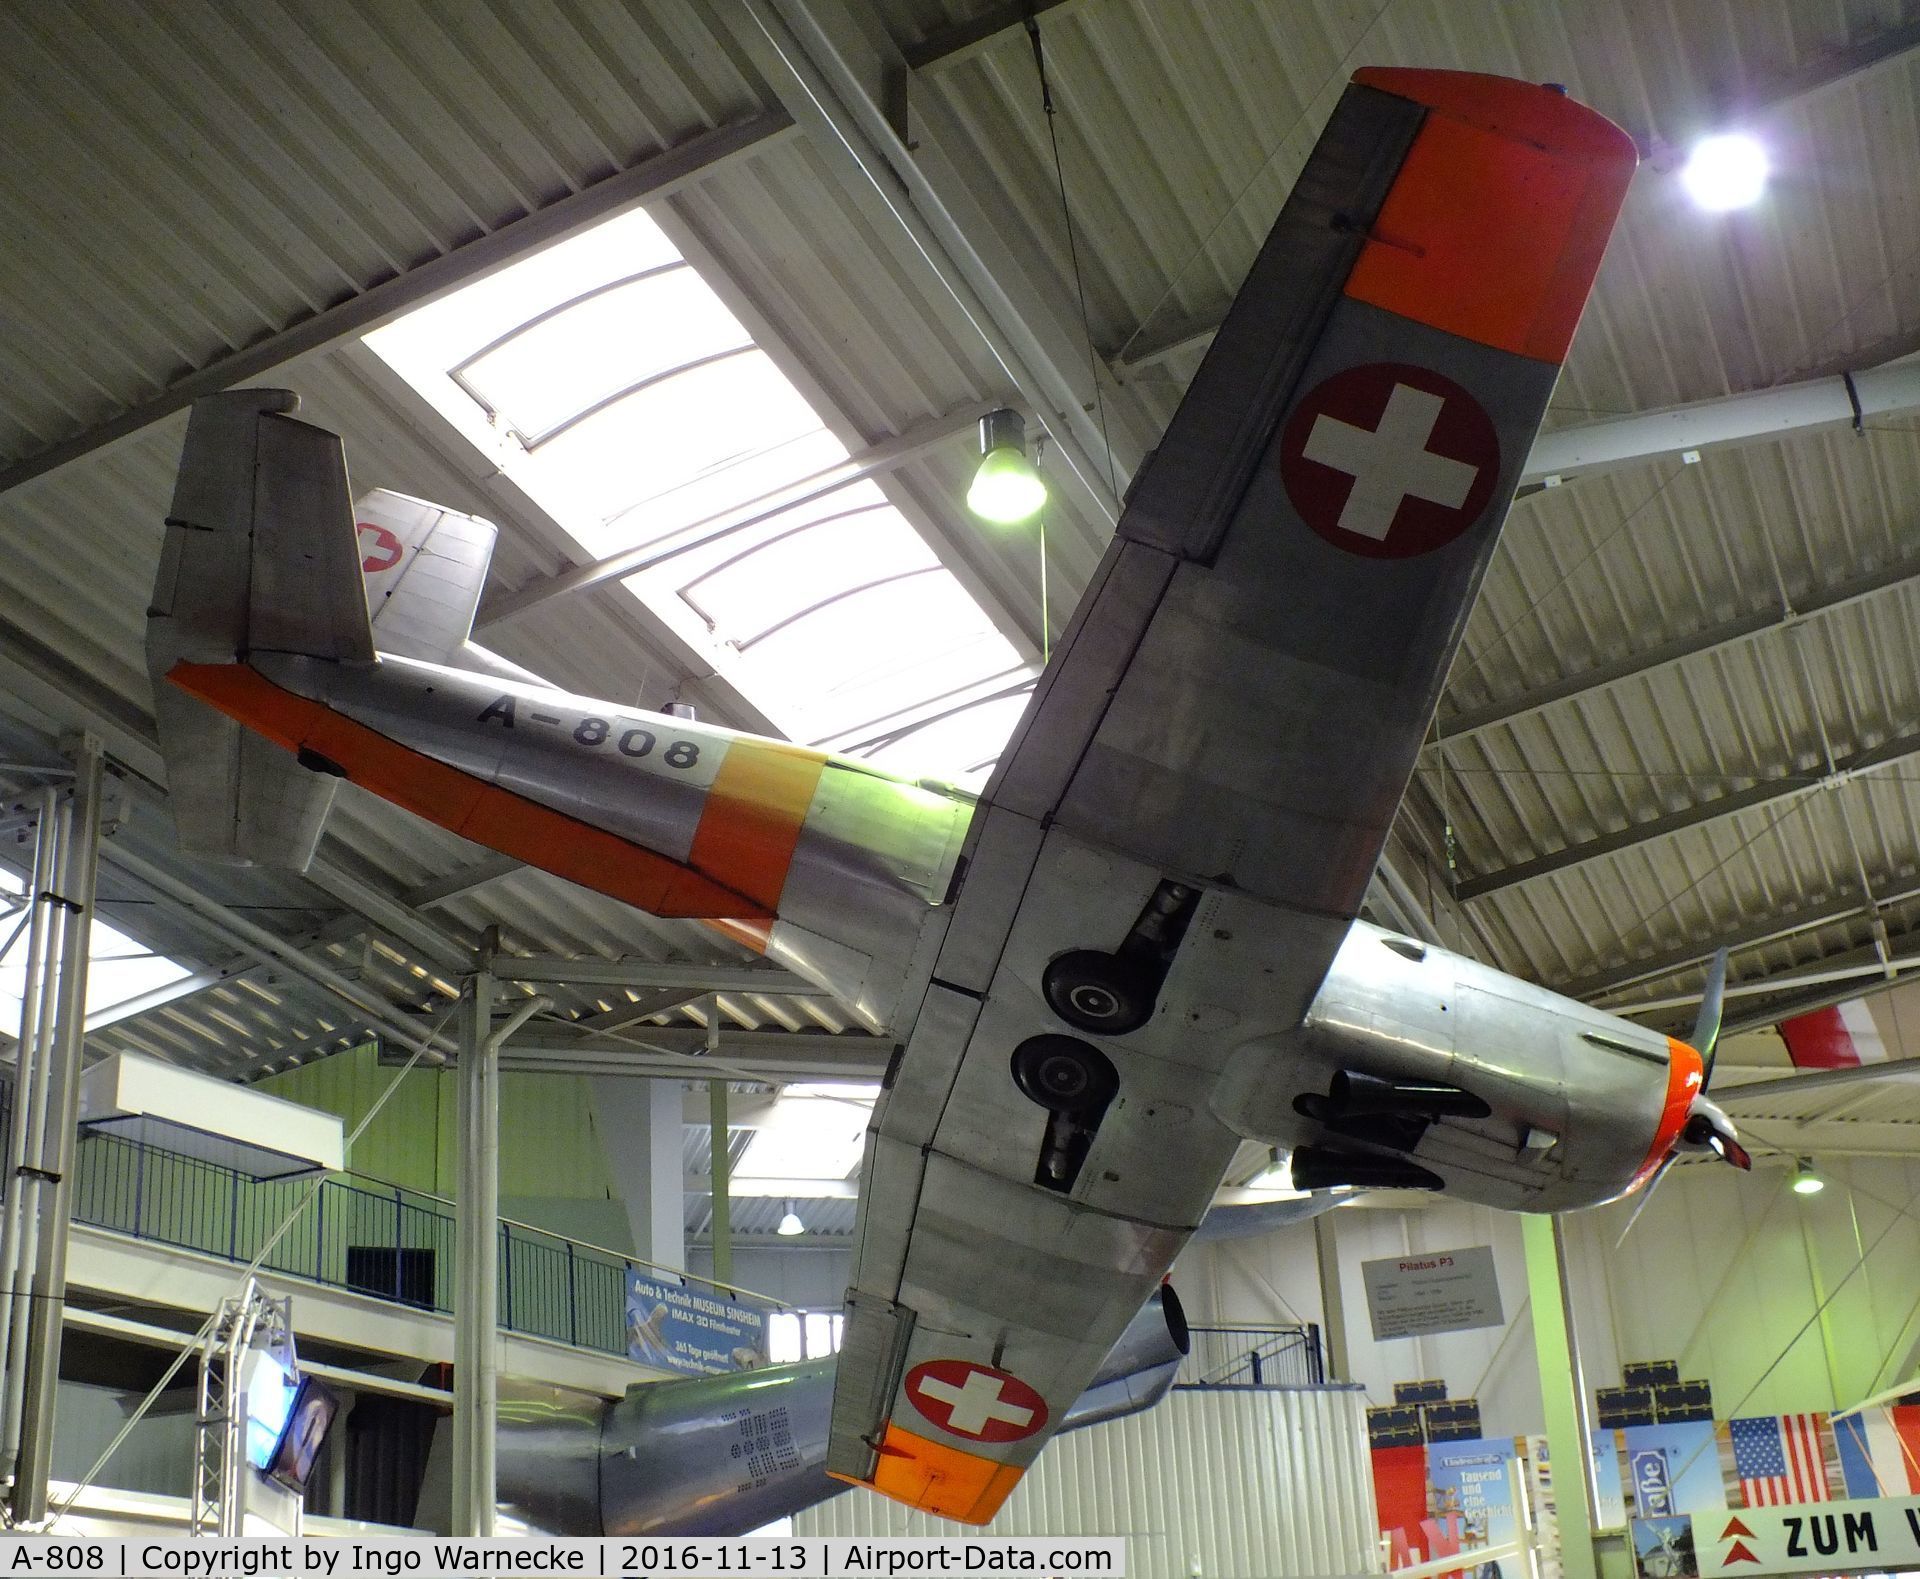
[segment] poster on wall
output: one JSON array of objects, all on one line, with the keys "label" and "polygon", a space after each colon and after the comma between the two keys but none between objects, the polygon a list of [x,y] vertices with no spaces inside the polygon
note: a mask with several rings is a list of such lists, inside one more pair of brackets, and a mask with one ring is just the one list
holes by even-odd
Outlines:
[{"label": "poster on wall", "polygon": [[1518,1530],[1509,1466],[1518,1454],[1515,1438],[1482,1439],[1429,1444],[1426,1450],[1430,1511],[1426,1524],[1428,1556],[1438,1558],[1458,1553],[1468,1560],[1461,1571],[1472,1579],[1520,1579],[1527,1566],[1521,1561],[1477,1563],[1472,1560],[1475,1551],[1513,1541]]},{"label": "poster on wall", "polygon": [[1492,1248],[1482,1246],[1448,1251],[1418,1253],[1363,1262],[1361,1269],[1375,1341],[1501,1325],[1504,1320]]},{"label": "poster on wall", "polygon": [[1635,1566],[1639,1579],[1697,1579],[1698,1571],[1690,1515],[1675,1515],[1665,1517],[1637,1518],[1632,1521],[1631,1532]]},{"label": "poster on wall", "polygon": [[692,1374],[709,1374],[754,1369],[766,1363],[767,1345],[766,1312],[707,1291],[629,1272],[626,1305],[626,1331],[629,1357],[641,1364]]},{"label": "poster on wall", "polygon": [[1636,1518],[1663,1518],[1728,1507],[1715,1425],[1711,1420],[1630,1427],[1621,1432],[1626,1463],[1625,1487],[1631,1499],[1631,1511]]},{"label": "poster on wall", "polygon": [[1625,1492],[1621,1470],[1618,1434],[1611,1430],[1596,1430],[1591,1433],[1591,1450],[1596,1498],[1592,1521],[1596,1529],[1617,1530],[1625,1527],[1627,1520]]}]

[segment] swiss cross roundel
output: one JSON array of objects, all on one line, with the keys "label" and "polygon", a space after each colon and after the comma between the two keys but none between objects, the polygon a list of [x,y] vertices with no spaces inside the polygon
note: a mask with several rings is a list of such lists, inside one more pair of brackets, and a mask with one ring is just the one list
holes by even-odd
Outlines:
[{"label": "swiss cross roundel", "polygon": [[364,554],[361,567],[365,573],[378,573],[390,569],[401,561],[403,546],[399,538],[389,528],[369,522],[358,522],[356,527]]},{"label": "swiss cross roundel", "polygon": [[917,1410],[936,1426],[957,1435],[990,1444],[1023,1440],[1044,1428],[1048,1418],[1047,1404],[1037,1391],[1012,1374],[967,1360],[935,1359],[916,1365],[906,1376],[905,1391]]},{"label": "swiss cross roundel", "polygon": [[1470,392],[1437,372],[1410,364],[1370,363],[1349,368],[1322,381],[1299,401],[1280,433],[1280,472],[1289,500],[1308,526],[1333,546],[1366,557],[1405,559],[1441,548],[1469,529],[1485,511],[1500,473],[1500,444],[1492,421]]}]

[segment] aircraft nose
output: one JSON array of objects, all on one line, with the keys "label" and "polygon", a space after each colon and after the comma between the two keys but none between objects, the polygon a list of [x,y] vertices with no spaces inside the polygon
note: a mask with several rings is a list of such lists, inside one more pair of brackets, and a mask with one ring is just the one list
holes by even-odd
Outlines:
[{"label": "aircraft nose", "polygon": [[1703,1097],[1696,1097],[1675,1148],[1711,1150],[1723,1160],[1744,1171],[1751,1170],[1752,1156],[1741,1143],[1735,1128],[1720,1107]]}]

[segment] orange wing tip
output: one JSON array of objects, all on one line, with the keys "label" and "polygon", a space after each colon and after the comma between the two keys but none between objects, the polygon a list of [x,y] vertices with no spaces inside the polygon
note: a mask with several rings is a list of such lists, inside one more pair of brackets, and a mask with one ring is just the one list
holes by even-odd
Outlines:
[{"label": "orange wing tip", "polygon": [[1497,134],[1533,144],[1551,152],[1605,162],[1619,161],[1631,170],[1637,162],[1637,149],[1631,136],[1605,116],[1555,88],[1487,74],[1422,68],[1368,67],[1355,72],[1352,82],[1413,101],[1441,114]]},{"label": "orange wing tip", "polygon": [[992,1519],[1024,1474],[1024,1468],[981,1457],[931,1441],[890,1423],[878,1448],[878,1460],[870,1480],[829,1472],[832,1478],[867,1487],[906,1506],[968,1524],[984,1525]]},{"label": "orange wing tip", "polygon": [[1345,285],[1346,296],[1495,349],[1556,365],[1564,359],[1631,180],[1637,158],[1630,138],[1597,113],[1553,90],[1511,80],[1467,73],[1374,68],[1357,73],[1353,81],[1429,107]]}]

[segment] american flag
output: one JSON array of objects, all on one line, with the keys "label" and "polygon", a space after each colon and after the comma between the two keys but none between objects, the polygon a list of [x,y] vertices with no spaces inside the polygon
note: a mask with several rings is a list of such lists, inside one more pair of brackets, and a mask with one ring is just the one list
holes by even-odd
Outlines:
[{"label": "american flag", "polygon": [[1822,1415],[1805,1413],[1730,1420],[1729,1429],[1736,1470],[1747,1507],[1768,1506],[1829,1500],[1821,1427]]}]

